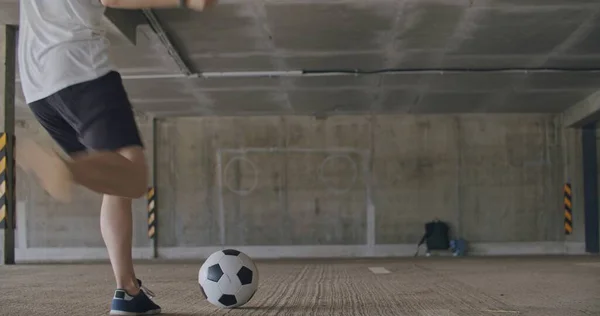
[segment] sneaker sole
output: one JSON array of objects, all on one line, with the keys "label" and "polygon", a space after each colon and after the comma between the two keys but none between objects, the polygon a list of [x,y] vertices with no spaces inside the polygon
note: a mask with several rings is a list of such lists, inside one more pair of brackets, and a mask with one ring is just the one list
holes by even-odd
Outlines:
[{"label": "sneaker sole", "polygon": [[129,316],[148,315],[153,315],[160,314],[161,312],[160,308],[159,310],[154,310],[143,313],[137,313],[121,311],[115,311],[111,310],[109,315],[120,316]]}]

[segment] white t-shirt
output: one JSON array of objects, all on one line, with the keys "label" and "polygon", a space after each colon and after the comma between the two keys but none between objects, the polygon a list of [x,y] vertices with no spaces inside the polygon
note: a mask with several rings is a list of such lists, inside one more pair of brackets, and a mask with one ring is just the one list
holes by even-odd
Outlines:
[{"label": "white t-shirt", "polygon": [[30,103],[44,98],[72,85],[98,78],[114,69],[109,56],[109,43],[105,35],[103,20],[105,8],[99,0],[20,0],[20,18],[18,52],[20,78],[26,102]]}]

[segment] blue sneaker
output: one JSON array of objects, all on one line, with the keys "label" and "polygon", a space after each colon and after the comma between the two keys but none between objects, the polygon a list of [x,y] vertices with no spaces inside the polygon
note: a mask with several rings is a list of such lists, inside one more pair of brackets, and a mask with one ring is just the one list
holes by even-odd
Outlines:
[{"label": "blue sneaker", "polygon": [[151,300],[154,296],[154,294],[146,288],[142,286],[142,282],[138,280],[140,291],[136,296],[129,295],[125,290],[121,289],[116,290],[112,301],[110,315],[153,315],[161,313],[161,308]]}]

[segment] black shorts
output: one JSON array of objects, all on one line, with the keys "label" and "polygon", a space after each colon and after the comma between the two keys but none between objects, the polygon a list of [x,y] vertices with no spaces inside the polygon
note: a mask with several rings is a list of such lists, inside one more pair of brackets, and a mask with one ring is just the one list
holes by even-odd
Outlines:
[{"label": "black shorts", "polygon": [[34,115],[49,134],[68,155],[90,150],[96,151],[105,150],[113,151],[127,146],[144,146],[134,116],[133,110],[119,73],[114,71],[97,79],[70,86],[44,99],[29,104]]}]

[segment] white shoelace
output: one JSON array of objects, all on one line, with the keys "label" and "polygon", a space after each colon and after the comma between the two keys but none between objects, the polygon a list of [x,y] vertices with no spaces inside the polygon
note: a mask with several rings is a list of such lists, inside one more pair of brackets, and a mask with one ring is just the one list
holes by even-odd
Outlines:
[{"label": "white shoelace", "polygon": [[140,290],[144,292],[150,299],[153,299],[155,296],[155,294],[150,290],[149,289],[142,285],[141,287],[140,285]]}]

